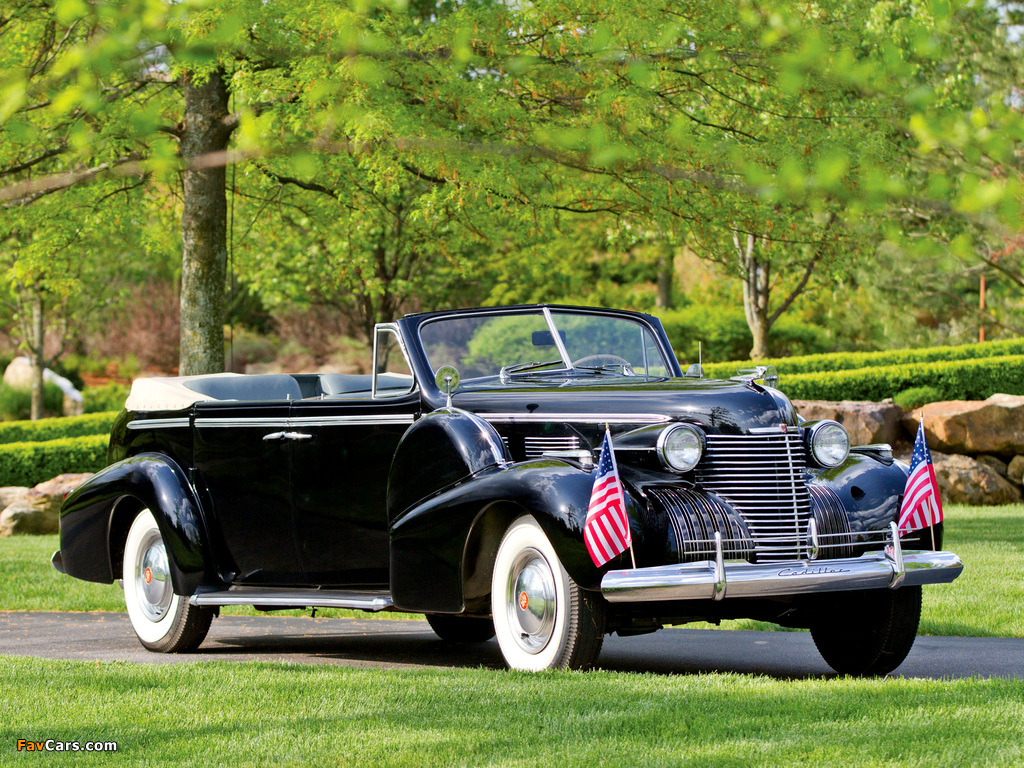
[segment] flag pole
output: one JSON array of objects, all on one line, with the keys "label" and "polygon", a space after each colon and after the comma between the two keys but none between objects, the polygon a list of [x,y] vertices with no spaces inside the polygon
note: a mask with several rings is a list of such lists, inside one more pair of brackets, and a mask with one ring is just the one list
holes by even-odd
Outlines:
[{"label": "flag pole", "polygon": [[[937,550],[935,539],[935,535],[936,515],[934,509],[934,501],[929,500],[929,505],[933,507],[933,509],[929,517],[931,524],[929,528],[931,536],[932,552]],[[925,422],[925,416],[922,409],[921,427],[922,431],[926,433]]]},{"label": "flag pole", "polygon": [[[610,425],[606,421],[606,433],[608,437],[609,446],[612,450],[610,456],[616,476],[618,476],[617,466],[614,453],[610,432]],[[632,565],[633,569],[636,570],[635,551],[634,553],[631,531],[629,537],[629,547]],[[623,513],[626,521],[627,529],[629,525],[629,518],[625,508],[625,496],[623,493]]]}]

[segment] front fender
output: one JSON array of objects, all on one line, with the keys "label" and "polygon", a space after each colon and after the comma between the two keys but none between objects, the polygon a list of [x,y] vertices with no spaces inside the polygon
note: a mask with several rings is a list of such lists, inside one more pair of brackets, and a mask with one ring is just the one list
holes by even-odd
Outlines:
[{"label": "front fender", "polygon": [[[391,523],[391,588],[395,605],[406,610],[456,613],[465,609],[466,562],[478,555],[468,549],[475,526],[491,511],[500,509],[504,523],[521,514],[531,514],[537,519],[570,576],[581,586],[588,589],[598,589],[603,570],[624,566],[629,554],[620,555],[601,570],[595,567],[586,550],[582,535],[593,484],[593,475],[563,461],[538,459],[504,467],[492,467],[399,514]],[[628,492],[626,501],[635,537],[637,533],[635,506]],[[494,556],[489,550],[482,555],[487,558]],[[492,563],[488,560],[484,565],[488,572]]]},{"label": "front fender", "polygon": [[112,551],[112,537],[118,505],[127,498],[134,499],[154,515],[167,549],[174,592],[190,596],[204,580],[207,572],[201,510],[183,471],[175,462],[162,454],[142,453],[106,467],[69,494],[62,505],[60,515],[61,556],[66,574],[85,580],[108,583],[115,579],[115,563],[120,553]]}]

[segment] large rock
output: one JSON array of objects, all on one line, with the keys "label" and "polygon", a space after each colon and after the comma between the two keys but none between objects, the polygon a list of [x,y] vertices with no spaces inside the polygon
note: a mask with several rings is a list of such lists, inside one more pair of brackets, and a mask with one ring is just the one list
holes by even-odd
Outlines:
[{"label": "large rock", "polygon": [[30,489],[26,487],[12,486],[0,487],[0,511],[1,511],[16,502],[22,501]]},{"label": "large rock", "polygon": [[59,529],[59,512],[64,496],[90,477],[92,473],[64,474],[26,490],[21,499],[14,501],[0,513],[0,536],[58,533]]},{"label": "large rock", "polygon": [[1024,484],[1024,455],[1016,455],[1009,463],[1007,474],[1007,479],[1018,484]]},{"label": "large rock", "polygon": [[951,401],[931,403],[914,410],[904,418],[904,425],[913,435],[923,417],[929,447],[942,452],[969,454],[995,454],[1008,457],[1024,453],[1024,396],[996,394],[983,401]]},{"label": "large rock", "polygon": [[900,421],[903,415],[902,408],[891,403],[878,403],[866,401],[812,401],[794,400],[793,404],[801,417],[807,420],[832,419],[844,425],[849,433],[852,445],[863,445],[875,443],[895,443],[900,433]]},{"label": "large rock", "polygon": [[974,505],[996,505],[1013,503],[1022,501],[1021,490],[998,474],[993,468],[964,455],[949,455],[933,452],[932,456],[936,476],[943,503],[958,503]]}]

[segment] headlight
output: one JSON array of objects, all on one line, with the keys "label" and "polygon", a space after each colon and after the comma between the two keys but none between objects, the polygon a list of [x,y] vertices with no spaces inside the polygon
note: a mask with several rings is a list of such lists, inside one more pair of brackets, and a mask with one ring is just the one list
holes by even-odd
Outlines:
[{"label": "headlight", "polygon": [[699,461],[703,453],[705,441],[703,433],[697,428],[688,424],[678,424],[664,430],[658,438],[657,451],[662,462],[668,469],[678,472],[686,472],[692,470]]},{"label": "headlight", "polygon": [[842,464],[848,456],[850,443],[848,434],[844,427],[836,421],[825,420],[816,423],[810,429],[808,442],[814,460],[823,467],[833,468]]}]

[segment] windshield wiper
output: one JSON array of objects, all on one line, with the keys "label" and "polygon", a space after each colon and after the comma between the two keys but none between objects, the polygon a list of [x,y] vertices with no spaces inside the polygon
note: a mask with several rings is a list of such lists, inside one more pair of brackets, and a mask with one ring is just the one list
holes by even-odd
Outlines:
[{"label": "windshield wiper", "polygon": [[499,377],[502,383],[508,383],[510,378],[510,374],[524,372],[538,368],[562,363],[561,358],[553,361],[543,362],[535,361],[525,362],[508,366],[503,366],[500,371]]},{"label": "windshield wiper", "polygon": [[[597,366],[585,366],[575,365],[573,370],[579,370],[597,373],[618,373],[624,376],[636,376],[631,364],[627,363],[607,363]],[[617,372],[615,369],[619,369]]]}]

